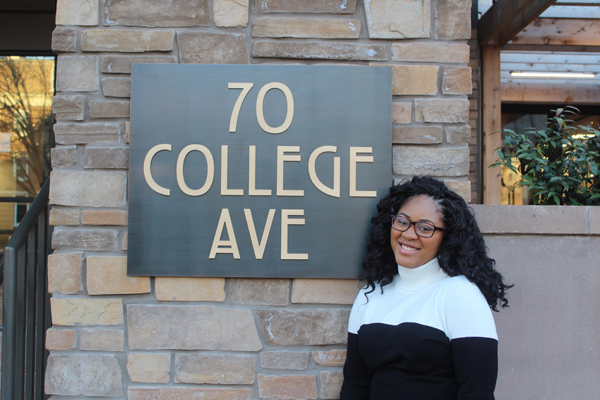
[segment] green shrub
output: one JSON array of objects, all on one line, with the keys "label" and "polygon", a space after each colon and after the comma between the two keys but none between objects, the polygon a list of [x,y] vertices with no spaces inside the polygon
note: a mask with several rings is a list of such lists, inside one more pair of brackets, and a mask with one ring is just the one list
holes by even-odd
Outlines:
[{"label": "green shrub", "polygon": [[[503,130],[504,136],[504,145],[496,150],[499,158],[491,167],[504,166],[521,175],[522,179],[518,184],[526,187],[533,192],[533,203],[541,205],[600,205],[600,180],[598,174],[600,162],[600,131],[588,126],[580,126],[565,118],[569,114],[579,114],[575,107],[568,106],[553,111],[555,115],[547,120],[547,128],[540,131],[530,128],[522,134],[507,129]],[[513,157],[520,161],[517,166],[513,161]]]}]

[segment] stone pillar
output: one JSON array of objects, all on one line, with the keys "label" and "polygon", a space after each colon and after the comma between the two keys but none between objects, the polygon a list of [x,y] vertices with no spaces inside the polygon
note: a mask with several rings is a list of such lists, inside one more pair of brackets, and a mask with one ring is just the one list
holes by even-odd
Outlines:
[{"label": "stone pillar", "polygon": [[393,170],[395,180],[425,173],[440,177],[466,198],[470,200],[469,165],[471,70],[469,66],[470,2],[455,0],[369,0],[324,0],[300,2],[293,0],[122,0],[58,0],[53,49],[59,54],[54,105],[56,146],[52,154],[50,223],[55,226],[49,268],[53,327],[48,331],[47,344],[51,352],[46,375],[46,392],[62,399],[83,396],[134,400],[151,398],[280,399],[334,399],[339,396],[349,310],[359,287],[355,280],[179,278],[130,277],[126,276],[128,135],[131,63],[333,64],[391,65],[393,69]]}]

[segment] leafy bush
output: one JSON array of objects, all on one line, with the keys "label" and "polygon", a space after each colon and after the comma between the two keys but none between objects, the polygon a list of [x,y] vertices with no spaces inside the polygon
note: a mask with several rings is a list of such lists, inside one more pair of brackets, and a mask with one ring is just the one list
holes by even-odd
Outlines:
[{"label": "leafy bush", "polygon": [[[579,114],[575,107],[568,106],[553,111],[555,115],[547,120],[547,129],[539,131],[529,127],[522,135],[507,129],[503,130],[504,136],[504,145],[496,150],[499,158],[491,167],[504,166],[521,175],[522,179],[518,184],[526,187],[534,193],[533,198],[534,204],[545,205],[600,205],[600,179],[598,172],[600,161],[600,132],[592,127],[576,125],[572,120],[564,119],[569,114]],[[520,163],[515,166],[514,157]]]}]

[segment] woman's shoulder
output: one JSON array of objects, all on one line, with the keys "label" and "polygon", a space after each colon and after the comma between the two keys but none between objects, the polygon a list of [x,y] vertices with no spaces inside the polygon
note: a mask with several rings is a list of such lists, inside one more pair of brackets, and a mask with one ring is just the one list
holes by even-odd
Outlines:
[{"label": "woman's shoulder", "polygon": [[444,288],[448,296],[453,297],[459,296],[464,297],[474,297],[478,298],[483,296],[476,284],[468,280],[468,278],[463,275],[459,275],[455,276],[449,277],[445,280]]}]

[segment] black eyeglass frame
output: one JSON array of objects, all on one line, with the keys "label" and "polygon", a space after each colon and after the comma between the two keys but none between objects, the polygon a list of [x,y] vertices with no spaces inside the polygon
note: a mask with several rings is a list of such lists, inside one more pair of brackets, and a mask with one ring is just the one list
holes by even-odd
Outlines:
[{"label": "black eyeglass frame", "polygon": [[[432,238],[435,233],[436,230],[442,231],[443,233],[444,229],[436,226],[432,223],[423,221],[418,221],[414,222],[405,217],[404,217],[397,215],[391,215],[392,219],[391,225],[393,229],[403,232],[407,232],[413,224],[415,227],[415,234],[421,237],[428,238]],[[425,224],[433,228],[433,230],[430,236],[425,236],[419,233],[417,229],[416,230],[416,225],[420,223]],[[408,226],[405,230],[399,229],[393,225],[397,218],[400,218],[409,222]]]}]

